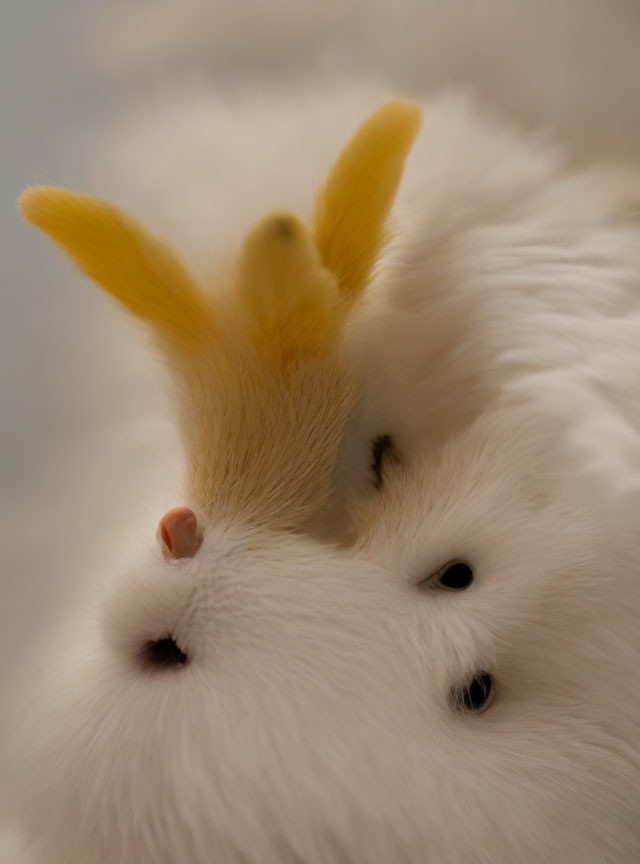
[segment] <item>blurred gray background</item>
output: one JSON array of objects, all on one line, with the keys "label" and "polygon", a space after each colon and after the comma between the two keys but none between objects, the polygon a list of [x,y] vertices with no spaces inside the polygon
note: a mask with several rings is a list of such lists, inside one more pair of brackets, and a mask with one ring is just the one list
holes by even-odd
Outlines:
[{"label": "blurred gray background", "polygon": [[[3,684],[0,726],[26,657],[45,656],[47,629],[108,570],[125,565],[137,545],[147,542],[163,509],[180,502],[180,456],[163,377],[140,331],[74,272],[46,240],[19,221],[14,204],[21,190],[32,182],[62,185],[104,195],[126,205],[172,237],[194,266],[205,267],[240,224],[248,225],[258,207],[282,203],[257,192],[260,173],[278,174],[278,134],[302,135],[300,117],[313,105],[319,126],[331,126],[333,105],[364,93],[375,105],[375,93],[420,96],[439,86],[463,83],[527,128],[543,127],[567,141],[572,158],[636,159],[640,154],[640,3],[636,0],[325,0],[309,4],[298,0],[27,0],[0,5],[0,239],[1,463],[0,680]],[[277,114],[281,121],[272,147],[245,161],[242,182],[232,154],[252,141],[261,122]],[[299,178],[294,164],[278,187],[286,201],[296,202]],[[0,828],[0,860],[13,861],[12,834]]]}]

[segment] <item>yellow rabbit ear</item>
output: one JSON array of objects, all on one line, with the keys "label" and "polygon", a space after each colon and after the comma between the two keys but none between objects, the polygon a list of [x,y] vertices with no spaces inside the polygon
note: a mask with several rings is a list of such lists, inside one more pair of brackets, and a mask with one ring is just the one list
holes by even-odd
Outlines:
[{"label": "yellow rabbit ear", "polygon": [[137,316],[151,324],[164,335],[192,344],[211,334],[214,321],[212,304],[201,292],[179,258],[170,248],[151,236],[135,221],[108,203],[85,195],[57,188],[36,186],[28,189],[21,196],[18,206],[24,220],[45,232],[68,254],[77,267]]},{"label": "yellow rabbit ear", "polygon": [[240,293],[248,319],[248,326],[255,343],[267,353],[284,361],[305,352],[318,352],[327,347],[343,319],[335,277],[321,264],[320,257],[310,232],[294,215],[286,213],[273,213],[261,221],[250,233],[245,240],[240,261]]},{"label": "yellow rabbit ear", "polygon": [[319,193],[315,203],[314,220],[316,242],[324,264],[337,277],[342,294],[354,298],[364,290],[385,238],[385,223],[396,194],[407,156],[421,124],[421,109],[415,102],[391,101],[381,106],[358,130],[334,163],[326,183]]}]

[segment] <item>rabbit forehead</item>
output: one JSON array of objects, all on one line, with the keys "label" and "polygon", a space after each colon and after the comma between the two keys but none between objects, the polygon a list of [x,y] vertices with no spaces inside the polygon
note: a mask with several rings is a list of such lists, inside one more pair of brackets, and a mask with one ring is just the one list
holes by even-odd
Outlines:
[{"label": "rabbit forehead", "polygon": [[241,332],[229,328],[224,360],[221,365],[219,344],[209,369],[203,362],[200,375],[184,375],[179,379],[180,417],[187,449],[187,487],[190,499],[206,514],[214,518],[224,517],[281,528],[301,527],[321,511],[334,488],[337,453],[344,427],[355,403],[357,390],[356,374],[339,347],[318,355],[303,355],[286,364],[272,362]]}]

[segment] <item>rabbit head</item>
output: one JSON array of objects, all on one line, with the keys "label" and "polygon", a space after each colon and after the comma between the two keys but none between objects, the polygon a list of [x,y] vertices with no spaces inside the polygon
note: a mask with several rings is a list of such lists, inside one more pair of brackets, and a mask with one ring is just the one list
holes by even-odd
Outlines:
[{"label": "rabbit head", "polygon": [[179,378],[180,413],[186,444],[189,500],[203,510],[281,528],[308,525],[326,503],[331,492],[337,449],[355,397],[354,381],[341,352],[341,337],[346,323],[365,288],[385,238],[385,224],[401,176],[403,163],[420,124],[420,109],[412,103],[392,102],[381,107],[359,130],[337,160],[316,199],[312,232],[294,215],[279,212],[268,216],[247,235],[229,286],[219,286],[215,295],[202,288],[174,253],[109,204],[79,194],[38,186],[25,191],[19,206],[25,219],[49,234],[91,278],[152,327],[161,349]]}]

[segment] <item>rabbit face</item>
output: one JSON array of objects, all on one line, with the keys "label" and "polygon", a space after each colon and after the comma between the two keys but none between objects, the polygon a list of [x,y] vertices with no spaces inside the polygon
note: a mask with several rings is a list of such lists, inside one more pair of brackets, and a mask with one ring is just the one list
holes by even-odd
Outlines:
[{"label": "rabbit face", "polygon": [[[380,487],[352,506],[356,542],[340,549],[298,536],[201,516],[196,530],[203,539],[192,556],[164,558],[160,547],[113,589],[101,612],[101,626],[52,698],[45,728],[28,737],[37,773],[29,787],[27,831],[50,862],[304,861],[508,861],[526,848],[536,860],[584,861],[591,848],[603,849],[603,861],[629,861],[635,791],[629,759],[628,716],[638,705],[618,665],[610,663],[619,636],[633,632],[634,577],[627,553],[608,548],[591,517],[564,494],[547,436],[527,423],[503,415],[480,422],[436,453],[380,465]],[[616,592],[606,580],[614,570]]]}]

